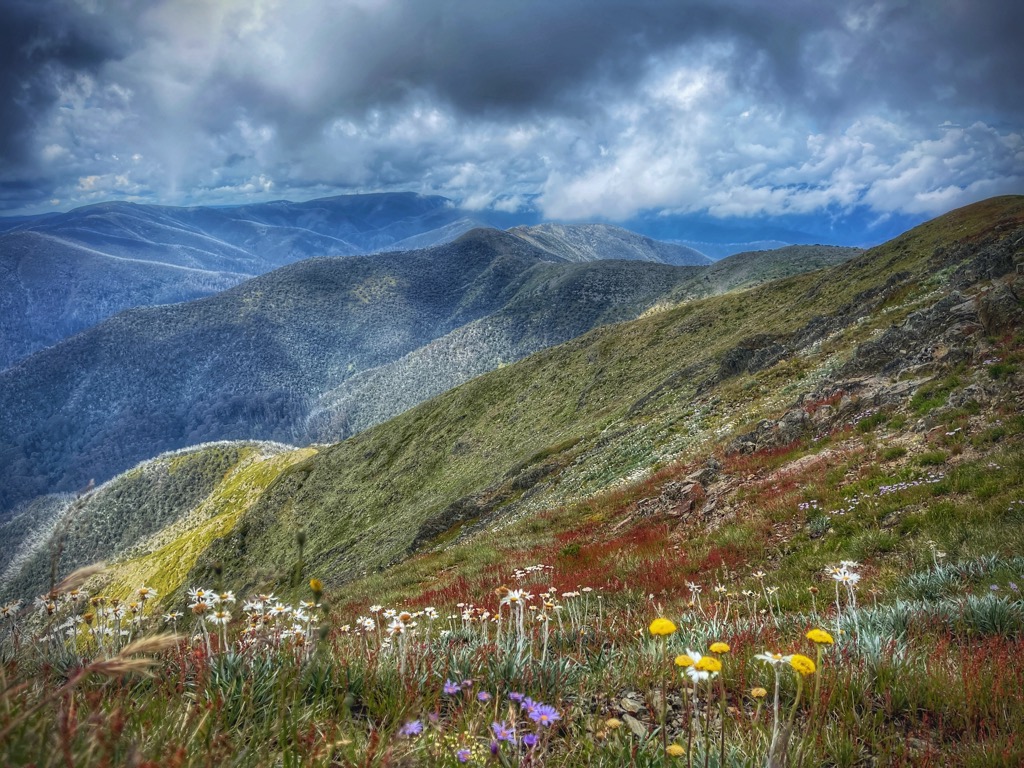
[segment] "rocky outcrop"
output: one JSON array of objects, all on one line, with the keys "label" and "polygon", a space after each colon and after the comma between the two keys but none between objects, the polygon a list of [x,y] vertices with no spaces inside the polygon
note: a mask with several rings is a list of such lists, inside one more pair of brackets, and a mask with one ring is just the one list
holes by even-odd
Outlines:
[{"label": "rocky outcrop", "polygon": [[971,356],[966,341],[983,328],[976,303],[958,291],[953,291],[929,307],[912,313],[903,323],[889,328],[878,338],[863,343],[856,350],[852,358],[842,369],[842,376],[869,373],[880,373],[899,376],[902,371],[938,362],[954,363]]}]

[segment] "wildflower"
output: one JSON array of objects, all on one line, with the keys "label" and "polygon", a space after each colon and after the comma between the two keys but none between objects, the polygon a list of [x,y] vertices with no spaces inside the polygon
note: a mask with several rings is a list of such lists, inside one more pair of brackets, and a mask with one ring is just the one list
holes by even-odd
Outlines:
[{"label": "wildflower", "polygon": [[323,581],[317,578],[312,578],[309,582],[309,586],[314,595],[318,597],[323,591]]},{"label": "wildflower", "polygon": [[456,757],[459,763],[464,763],[468,762],[472,754],[470,750],[465,748],[461,748],[456,753]]},{"label": "wildflower", "polygon": [[485,703],[491,700],[493,696],[489,692],[485,691],[480,691],[477,695],[477,700],[483,703]]},{"label": "wildflower", "polygon": [[722,664],[718,659],[710,656],[702,656],[688,672],[692,679],[697,680],[708,679],[722,670]]},{"label": "wildflower", "polygon": [[158,594],[156,590],[151,587],[145,586],[141,586],[135,591],[140,600],[144,601],[156,597]]},{"label": "wildflower", "polygon": [[616,718],[612,717],[605,721],[605,726],[611,730],[614,730],[620,728],[622,724],[622,722]]},{"label": "wildflower", "polygon": [[717,654],[724,654],[730,652],[731,648],[727,643],[723,642],[714,642],[709,648],[710,652]]},{"label": "wildflower", "polygon": [[650,624],[649,629],[651,635],[664,637],[672,634],[677,631],[676,625],[670,620],[666,618],[657,618]]},{"label": "wildflower", "polygon": [[686,752],[685,748],[678,744],[674,743],[666,747],[666,754],[671,757],[679,757],[683,756]]},{"label": "wildflower", "polygon": [[203,588],[190,588],[188,591],[188,595],[193,604],[206,601],[211,595],[210,591]]},{"label": "wildflower", "polygon": [[218,609],[212,614],[211,620],[215,623],[223,625],[227,625],[231,618],[230,612],[223,609]]},{"label": "wildflower", "polygon": [[403,736],[411,737],[420,734],[423,730],[423,723],[419,720],[414,720],[403,725],[399,732]]},{"label": "wildflower", "polygon": [[371,605],[368,609],[370,613],[374,613],[375,614],[380,612],[384,607],[378,604],[374,604],[376,605]]},{"label": "wildflower", "polygon": [[514,742],[515,736],[514,728],[505,724],[506,723],[493,722],[491,728],[495,739],[499,742],[503,741]]},{"label": "wildflower", "polygon": [[453,695],[457,694],[462,690],[458,683],[454,682],[449,679],[445,681],[443,688],[444,694],[449,695]]},{"label": "wildflower", "polygon": [[690,656],[685,654],[677,655],[674,661],[675,665],[684,668],[690,667],[694,665],[694,660]]},{"label": "wildflower", "polygon": [[767,696],[767,692],[765,688],[761,687],[756,687],[750,690],[750,694],[752,698],[759,699],[765,698]]},{"label": "wildflower", "polygon": [[538,740],[538,736],[532,733],[528,733],[522,737],[522,741],[523,745],[529,748],[533,747],[537,744]]},{"label": "wildflower", "polygon": [[841,570],[832,574],[832,578],[836,581],[851,586],[856,584],[861,578],[860,574]]},{"label": "wildflower", "polygon": [[560,715],[554,707],[546,704],[540,704],[534,711],[529,714],[529,717],[538,723],[544,726],[550,726],[556,721],[560,719]]},{"label": "wildflower", "polygon": [[517,590],[509,590],[507,594],[502,599],[500,603],[501,606],[507,605],[511,606],[516,605],[520,605],[527,597],[526,593],[522,590],[515,589]]},{"label": "wildflower", "polygon": [[815,665],[813,661],[806,656],[799,654],[792,654],[788,660],[789,664],[798,672],[804,676],[815,673]]},{"label": "wildflower", "polygon": [[783,663],[787,663],[790,661],[790,657],[778,653],[766,652],[760,654],[756,654],[755,658],[776,666]]},{"label": "wildflower", "polygon": [[522,693],[514,692],[510,692],[507,697],[512,701],[517,703],[521,703],[524,699],[524,695]]},{"label": "wildflower", "polygon": [[835,639],[827,632],[817,628],[809,631],[806,635],[807,638],[816,644],[833,644]]},{"label": "wildflower", "polygon": [[388,635],[398,635],[403,633],[407,627],[400,619],[396,618],[391,621],[387,628]]},{"label": "wildflower", "polygon": [[758,570],[751,575],[756,579],[762,580],[768,575],[764,571]]}]

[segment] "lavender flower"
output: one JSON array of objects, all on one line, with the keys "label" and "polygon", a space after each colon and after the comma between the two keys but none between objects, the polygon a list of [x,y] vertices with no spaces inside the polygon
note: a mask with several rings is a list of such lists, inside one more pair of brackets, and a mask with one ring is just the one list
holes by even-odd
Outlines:
[{"label": "lavender flower", "polygon": [[529,717],[538,723],[544,726],[550,726],[556,721],[560,719],[560,715],[556,709],[552,706],[544,704],[538,704],[534,710],[528,712]]},{"label": "lavender flower", "polygon": [[493,722],[491,728],[496,741],[501,741],[514,742],[515,738],[514,728],[505,724],[506,723]]},{"label": "lavender flower", "polygon": [[402,726],[399,732],[401,735],[411,737],[420,734],[423,730],[423,723],[419,720],[413,720]]}]

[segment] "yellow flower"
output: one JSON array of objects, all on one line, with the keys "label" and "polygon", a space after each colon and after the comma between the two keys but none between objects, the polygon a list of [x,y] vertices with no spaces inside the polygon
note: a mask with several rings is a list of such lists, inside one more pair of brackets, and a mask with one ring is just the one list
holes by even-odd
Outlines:
[{"label": "yellow flower", "polygon": [[611,730],[617,729],[622,726],[622,722],[616,718],[612,717],[605,721],[605,726]]},{"label": "yellow flower", "polygon": [[320,579],[316,578],[312,578],[309,582],[310,589],[314,594],[318,595],[323,592],[323,583]]},{"label": "yellow flower", "polygon": [[799,673],[804,676],[815,673],[815,663],[809,658],[800,654],[795,654],[790,657],[789,662],[792,667]]},{"label": "yellow flower", "polygon": [[805,635],[808,639],[817,644],[833,644],[835,639],[826,631],[819,629],[812,629]]},{"label": "yellow flower", "polygon": [[713,673],[721,672],[722,666],[721,662],[716,658],[708,656],[702,656],[700,660],[696,662],[695,667],[696,670]]},{"label": "yellow flower", "polygon": [[666,618],[657,618],[649,625],[649,632],[655,636],[667,636],[672,634],[677,631],[676,625],[670,620]]},{"label": "yellow flower", "polygon": [[685,753],[685,748],[678,744],[670,744],[666,749],[666,754],[672,757],[682,757]]},{"label": "yellow flower", "polygon": [[692,666],[694,662],[692,658],[689,655],[683,654],[675,657],[675,665],[684,668]]},{"label": "yellow flower", "polygon": [[758,699],[763,698],[767,696],[767,692],[765,688],[761,687],[754,687],[750,692],[751,697]]},{"label": "yellow flower", "polygon": [[722,654],[730,652],[730,647],[727,643],[723,642],[715,642],[709,647],[710,652],[718,654]]}]

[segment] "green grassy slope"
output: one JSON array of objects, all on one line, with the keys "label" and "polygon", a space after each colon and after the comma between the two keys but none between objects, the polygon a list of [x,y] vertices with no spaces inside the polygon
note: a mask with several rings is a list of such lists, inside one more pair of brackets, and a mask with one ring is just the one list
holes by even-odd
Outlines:
[{"label": "green grassy slope", "polygon": [[[78,498],[69,497],[53,501],[46,517],[34,507],[0,528],[4,550],[12,553],[0,587],[0,599],[42,593],[74,569],[100,561],[114,561],[158,556],[181,538],[192,541],[184,548],[198,554],[215,534],[229,530],[243,506],[251,502],[284,465],[314,453],[310,448],[298,452],[277,443],[214,443],[157,457],[142,464]],[[183,576],[194,561],[178,552],[166,564]],[[21,525],[23,516],[37,515],[30,531]],[[153,569],[136,568],[136,575],[151,574]],[[165,586],[172,580],[165,577],[156,580]],[[220,521],[210,528],[210,521]]]},{"label": "green grassy slope", "polygon": [[976,293],[987,279],[1011,272],[1020,256],[1020,228],[1024,218],[1024,197],[1002,197],[955,211],[837,267],[768,284],[740,293],[694,302],[632,322],[603,328],[468,383],[391,421],[337,445],[286,471],[244,515],[234,534],[214,543],[192,576],[205,581],[215,560],[229,564],[235,584],[253,586],[266,576],[268,564],[283,574],[293,560],[296,530],[305,529],[307,563],[330,582],[339,582],[395,561],[460,523],[554,506],[588,495],[673,458],[706,452],[807,396],[853,375],[875,374],[904,355],[919,374],[929,367],[917,350],[892,349],[876,368],[855,354],[955,289]]}]

